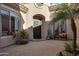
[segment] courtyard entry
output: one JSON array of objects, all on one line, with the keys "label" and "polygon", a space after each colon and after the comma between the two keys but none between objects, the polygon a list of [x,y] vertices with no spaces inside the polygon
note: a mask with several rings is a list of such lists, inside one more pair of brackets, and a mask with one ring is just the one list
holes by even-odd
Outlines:
[{"label": "courtyard entry", "polygon": [[42,37],[42,29],[43,31],[42,26],[43,22],[45,18],[43,15],[37,14],[38,15],[34,15],[33,18],[34,19],[33,22],[33,38],[36,39],[41,39]]},{"label": "courtyard entry", "polygon": [[36,19],[34,19],[34,26],[33,30],[34,38],[37,39],[41,39],[41,26],[42,22],[40,20]]}]

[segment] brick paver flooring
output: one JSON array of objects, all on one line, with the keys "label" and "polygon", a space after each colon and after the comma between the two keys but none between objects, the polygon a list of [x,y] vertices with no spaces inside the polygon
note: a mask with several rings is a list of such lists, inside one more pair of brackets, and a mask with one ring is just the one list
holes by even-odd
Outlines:
[{"label": "brick paver flooring", "polygon": [[31,41],[27,44],[23,45],[13,45],[2,49],[1,53],[5,53],[10,56],[52,56],[56,55],[56,54],[64,49],[64,44],[66,41],[52,40],[48,40],[44,41]]}]

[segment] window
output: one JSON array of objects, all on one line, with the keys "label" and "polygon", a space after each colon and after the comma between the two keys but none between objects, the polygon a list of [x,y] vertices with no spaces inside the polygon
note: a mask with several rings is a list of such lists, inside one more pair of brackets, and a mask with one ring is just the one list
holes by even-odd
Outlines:
[{"label": "window", "polygon": [[7,15],[1,15],[2,27],[2,35],[9,35],[9,16]]},{"label": "window", "polygon": [[4,35],[8,35],[10,30],[9,29],[9,21],[10,15],[9,17],[10,12],[5,9],[0,8],[2,9],[0,9],[1,21],[1,28],[2,26],[1,31],[2,29],[1,33],[2,37]]},{"label": "window", "polygon": [[41,8],[43,5],[43,3],[37,3],[34,5],[38,8]]},{"label": "window", "polygon": [[15,17],[11,16],[11,32],[15,32]]},{"label": "window", "polygon": [[39,7],[43,6],[43,3],[36,3]]},{"label": "window", "polygon": [[[2,36],[11,35],[12,33],[15,32],[15,29],[18,28],[19,31],[19,26],[21,25],[19,23],[20,23],[18,19],[16,20],[15,19],[17,18],[17,14],[16,15],[13,15],[13,13],[15,13],[14,11],[13,13],[9,11],[6,10],[6,9],[0,9],[0,15],[1,15],[1,34]],[[12,13],[12,14],[11,14]],[[20,18],[20,17],[19,18]],[[16,27],[17,26],[17,27]]]}]

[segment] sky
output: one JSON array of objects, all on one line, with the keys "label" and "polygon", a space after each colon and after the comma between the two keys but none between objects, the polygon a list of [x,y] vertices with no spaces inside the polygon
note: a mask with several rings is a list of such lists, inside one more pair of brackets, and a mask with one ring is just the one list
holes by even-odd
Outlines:
[{"label": "sky", "polygon": [[59,4],[62,4],[60,3],[45,3],[46,5],[51,6]]}]

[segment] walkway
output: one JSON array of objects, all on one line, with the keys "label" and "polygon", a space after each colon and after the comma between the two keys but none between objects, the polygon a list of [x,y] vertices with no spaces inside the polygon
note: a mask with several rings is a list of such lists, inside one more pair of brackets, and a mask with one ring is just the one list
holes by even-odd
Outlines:
[{"label": "walkway", "polygon": [[32,43],[32,41],[25,45],[14,45],[4,48],[3,48],[1,52],[4,53],[5,53],[10,56],[52,56],[56,55],[56,53],[64,49],[64,44],[66,41],[50,40],[45,40],[47,41],[36,41],[38,42],[34,41]]}]

